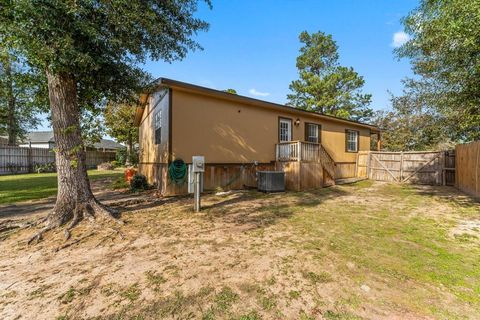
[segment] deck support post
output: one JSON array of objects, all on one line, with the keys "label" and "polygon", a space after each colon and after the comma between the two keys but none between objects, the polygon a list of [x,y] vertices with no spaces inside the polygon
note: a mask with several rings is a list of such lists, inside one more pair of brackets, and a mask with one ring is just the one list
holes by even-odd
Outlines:
[{"label": "deck support post", "polygon": [[302,145],[300,141],[297,141],[297,149],[298,155],[297,153],[298,158],[297,160],[299,163],[302,159]]}]

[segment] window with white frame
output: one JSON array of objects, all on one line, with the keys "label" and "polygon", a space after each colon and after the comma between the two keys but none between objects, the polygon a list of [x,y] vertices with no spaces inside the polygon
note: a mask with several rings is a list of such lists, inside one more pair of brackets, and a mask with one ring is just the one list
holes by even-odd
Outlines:
[{"label": "window with white frame", "polygon": [[154,115],[154,124],[155,140],[155,144],[160,144],[161,142],[161,132],[162,120],[162,116],[161,109],[159,109]]},{"label": "window with white frame", "polygon": [[320,125],[316,124],[308,123],[306,123],[306,135],[305,140],[309,142],[319,143],[320,141]]},{"label": "window with white frame", "polygon": [[359,132],[354,130],[346,130],[346,151],[349,152],[358,152]]},{"label": "window with white frame", "polygon": [[292,130],[292,120],[290,119],[281,118],[279,121],[279,138],[280,142],[287,142],[292,140],[291,132]]}]

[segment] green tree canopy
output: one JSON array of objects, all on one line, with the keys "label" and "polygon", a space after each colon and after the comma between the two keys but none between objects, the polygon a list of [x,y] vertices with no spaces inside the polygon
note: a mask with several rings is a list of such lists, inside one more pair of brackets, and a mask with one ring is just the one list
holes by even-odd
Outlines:
[{"label": "green tree canopy", "polygon": [[32,67],[42,71],[47,77],[51,114],[51,118],[56,144],[56,161],[58,173],[58,194],[54,210],[48,215],[45,228],[32,239],[39,239],[43,232],[71,221],[67,231],[80,221],[84,215],[112,218],[111,210],[97,202],[91,191],[86,170],[86,158],[79,120],[86,109],[94,113],[108,102],[129,102],[148,82],[149,76],[140,67],[148,59],[171,62],[185,57],[188,51],[201,48],[193,38],[199,31],[207,30],[209,24],[193,16],[197,9],[197,0],[145,0],[141,1],[121,0],[79,0],[75,1],[55,0],[3,0],[0,7],[0,27],[5,46],[19,52]]},{"label": "green tree canopy", "polygon": [[454,147],[453,143],[448,137],[448,121],[440,114],[433,109],[429,107],[428,102],[424,96],[416,94],[416,83],[406,83],[404,93],[399,96],[391,96],[390,100],[392,105],[392,110],[388,111],[379,111],[375,114],[373,122],[383,130],[382,135],[382,148],[389,151],[409,151],[442,150]]},{"label": "green tree canopy", "polygon": [[234,89],[230,88],[222,91],[232,94],[237,94],[237,91]]},{"label": "green tree canopy", "polygon": [[291,94],[287,95],[288,103],[294,107],[353,120],[368,120],[374,112],[368,107],[371,101],[371,94],[363,94],[361,90],[364,84],[364,80],[353,68],[341,66],[339,62],[338,46],[331,36],[321,32],[310,34],[305,31],[299,35],[300,42],[304,44],[300,50],[296,65],[299,71],[300,79],[293,81],[290,85]]},{"label": "green tree canopy", "polygon": [[23,59],[12,52],[7,50],[0,51],[0,134],[4,134],[8,136],[8,145],[16,145],[22,139],[27,131],[36,127],[39,123],[39,113],[48,111],[48,97],[44,75],[33,69],[28,67]]},{"label": "green tree canopy", "polygon": [[126,144],[127,148],[127,159],[126,163],[127,165],[131,163],[131,158],[134,144],[138,141],[138,128],[134,124],[135,108],[128,104],[110,104],[106,107],[104,118],[105,118],[106,132],[111,136],[115,138],[118,142]]},{"label": "green tree canopy", "polygon": [[465,141],[480,139],[480,0],[422,0],[419,6],[402,20],[406,31],[412,39],[396,50],[398,57],[409,58],[412,64],[414,73],[418,76],[415,80],[417,89],[415,95],[421,95],[428,105],[445,118],[449,128],[449,136],[452,140]]}]

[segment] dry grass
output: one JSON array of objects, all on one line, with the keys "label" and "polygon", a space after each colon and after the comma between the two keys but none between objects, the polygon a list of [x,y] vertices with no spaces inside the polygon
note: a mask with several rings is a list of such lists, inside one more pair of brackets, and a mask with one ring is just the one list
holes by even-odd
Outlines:
[{"label": "dry grass", "polygon": [[[26,247],[22,242],[32,231],[18,232],[0,243],[0,318],[13,319],[21,315],[25,318],[66,319],[89,318],[120,319],[360,319],[477,318],[480,313],[480,230],[476,227],[480,218],[480,205],[451,188],[414,187],[366,182],[309,192],[266,195],[254,192],[235,193],[224,196],[205,196],[203,213],[191,213],[192,200],[185,198],[156,207],[123,214],[125,239],[100,230],[85,241],[55,253],[53,249],[63,244],[62,233],[48,235],[45,241],[34,247]],[[88,231],[88,226],[81,226],[74,231],[73,239]]]}]

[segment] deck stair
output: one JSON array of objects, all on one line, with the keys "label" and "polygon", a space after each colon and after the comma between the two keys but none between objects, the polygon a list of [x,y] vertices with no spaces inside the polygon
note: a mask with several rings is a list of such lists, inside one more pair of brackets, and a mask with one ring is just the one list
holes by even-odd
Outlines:
[{"label": "deck stair", "polygon": [[329,174],[331,179],[335,181],[335,163],[333,159],[330,155],[320,143],[319,148],[320,161],[322,164],[322,166],[327,173]]},{"label": "deck stair", "polygon": [[321,163],[324,173],[329,176],[324,180],[328,180],[334,183],[335,179],[335,169],[336,165],[333,159],[325,148],[319,143],[300,141],[292,141],[288,142],[281,142],[276,145],[276,162],[292,162],[290,161]]}]

